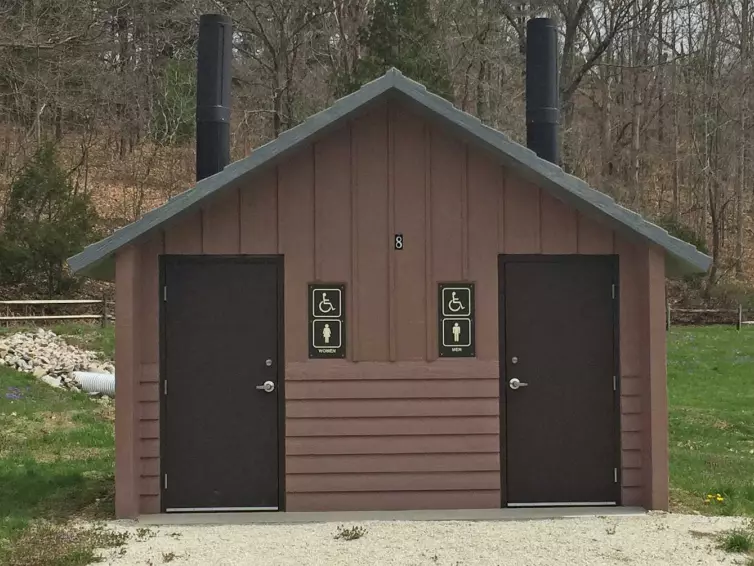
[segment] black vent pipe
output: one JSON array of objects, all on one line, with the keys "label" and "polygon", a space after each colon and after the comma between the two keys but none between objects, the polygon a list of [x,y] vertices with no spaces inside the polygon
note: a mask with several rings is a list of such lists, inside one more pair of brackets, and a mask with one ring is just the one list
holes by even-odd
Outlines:
[{"label": "black vent pipe", "polygon": [[232,25],[230,17],[216,14],[205,14],[200,17],[199,31],[197,73],[196,142],[196,176],[197,182],[222,170],[230,161],[230,103],[232,40]]},{"label": "black vent pipe", "polygon": [[560,108],[557,63],[557,31],[555,21],[549,18],[532,18],[527,23],[526,60],[526,105],[527,147],[535,152],[538,156],[559,165],[559,152],[558,129]]}]

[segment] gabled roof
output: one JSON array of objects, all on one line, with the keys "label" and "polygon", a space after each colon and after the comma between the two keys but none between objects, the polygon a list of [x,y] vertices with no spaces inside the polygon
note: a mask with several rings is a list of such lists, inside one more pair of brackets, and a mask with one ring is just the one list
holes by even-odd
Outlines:
[{"label": "gabled roof", "polygon": [[629,239],[659,246],[666,251],[666,265],[669,273],[682,274],[707,271],[711,258],[632,211],[625,208],[603,193],[591,188],[583,181],[565,172],[559,167],[538,157],[534,152],[515,142],[504,134],[483,124],[476,118],[454,107],[450,102],[430,92],[422,85],[405,77],[394,68],[383,76],[369,83],[254,151],[247,157],[229,165],[223,171],[200,181],[194,186],[104,239],[89,246],[68,260],[72,271],[98,278],[109,279],[114,278],[114,254],[120,248],[145,238],[147,234],[188,211],[196,209],[203,200],[224,189],[242,185],[254,172],[328,132],[338,124],[375,102],[389,96],[401,99],[422,113],[443,123],[469,143],[482,147],[497,157],[502,165],[586,215],[609,226]]}]

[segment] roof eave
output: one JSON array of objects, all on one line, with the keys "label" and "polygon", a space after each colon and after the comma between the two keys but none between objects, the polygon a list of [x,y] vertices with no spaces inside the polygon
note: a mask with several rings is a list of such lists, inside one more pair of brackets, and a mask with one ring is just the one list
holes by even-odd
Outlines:
[{"label": "roof eave", "polygon": [[120,229],[107,238],[90,246],[68,260],[73,271],[91,277],[112,280],[114,276],[114,254],[119,248],[142,240],[153,230],[198,207],[203,199],[220,190],[242,184],[249,175],[270,164],[330,130],[359,110],[363,110],[387,94],[401,97],[432,117],[440,118],[466,140],[493,152],[504,165],[523,178],[546,189],[557,198],[632,240],[659,246],[666,252],[666,270],[669,275],[682,275],[707,271],[712,259],[689,244],[670,235],[638,214],[623,207],[608,196],[592,188],[582,180],[566,173],[559,167],[540,158],[530,150],[508,138],[505,134],[484,125],[476,118],[456,108],[448,101],[430,92],[423,86],[405,77],[394,68],[385,74],[259,148],[247,157],[230,165],[220,172],[199,182],[195,186],[144,215],[140,220]]}]

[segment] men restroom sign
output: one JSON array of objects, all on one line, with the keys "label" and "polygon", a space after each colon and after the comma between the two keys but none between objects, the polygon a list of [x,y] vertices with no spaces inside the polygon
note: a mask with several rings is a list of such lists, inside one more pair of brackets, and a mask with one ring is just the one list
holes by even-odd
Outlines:
[{"label": "men restroom sign", "polygon": [[308,287],[309,303],[308,307],[309,315],[309,358],[345,358],[345,284],[329,284],[311,283]]},{"label": "men restroom sign", "polygon": [[439,356],[444,357],[475,357],[474,296],[474,283],[439,283],[439,325],[438,332]]}]

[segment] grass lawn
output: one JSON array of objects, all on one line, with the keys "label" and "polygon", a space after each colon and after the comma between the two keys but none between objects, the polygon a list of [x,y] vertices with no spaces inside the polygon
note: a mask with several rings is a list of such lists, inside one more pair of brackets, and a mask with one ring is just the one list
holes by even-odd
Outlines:
[{"label": "grass lawn", "polygon": [[[670,458],[671,498],[676,511],[694,510],[706,513],[754,516],[754,328],[745,328],[738,332],[732,326],[672,327],[668,340],[668,385],[670,409]],[[713,494],[713,502],[705,503],[708,494]],[[718,492],[723,497],[722,503],[717,500]]]},{"label": "grass lawn", "polygon": [[[113,515],[113,463],[114,459],[113,408],[96,402],[82,393],[77,394],[52,388],[27,375],[0,365],[0,563],[16,566],[71,566],[90,563],[94,546],[109,546],[119,541],[118,537],[100,529],[75,530],[71,525],[62,526],[59,522],[77,518],[107,518]],[[35,521],[31,519],[49,519],[52,523]]]},{"label": "grass lawn", "polygon": [[[92,562],[94,547],[117,546],[124,541],[116,535],[94,528],[71,535],[70,519],[79,518],[110,518],[113,512],[113,410],[81,395],[53,389],[25,375],[0,366],[0,564],[19,566],[77,566]],[[670,410],[671,499],[675,511],[754,516],[754,328],[736,332],[735,328],[723,327],[673,327],[668,338],[668,374]],[[102,329],[98,325],[68,324],[51,327],[54,331],[77,345],[102,352],[110,359],[113,354],[114,337],[112,326]],[[724,500],[704,503],[710,493]],[[56,523],[34,521],[45,518]]]}]

